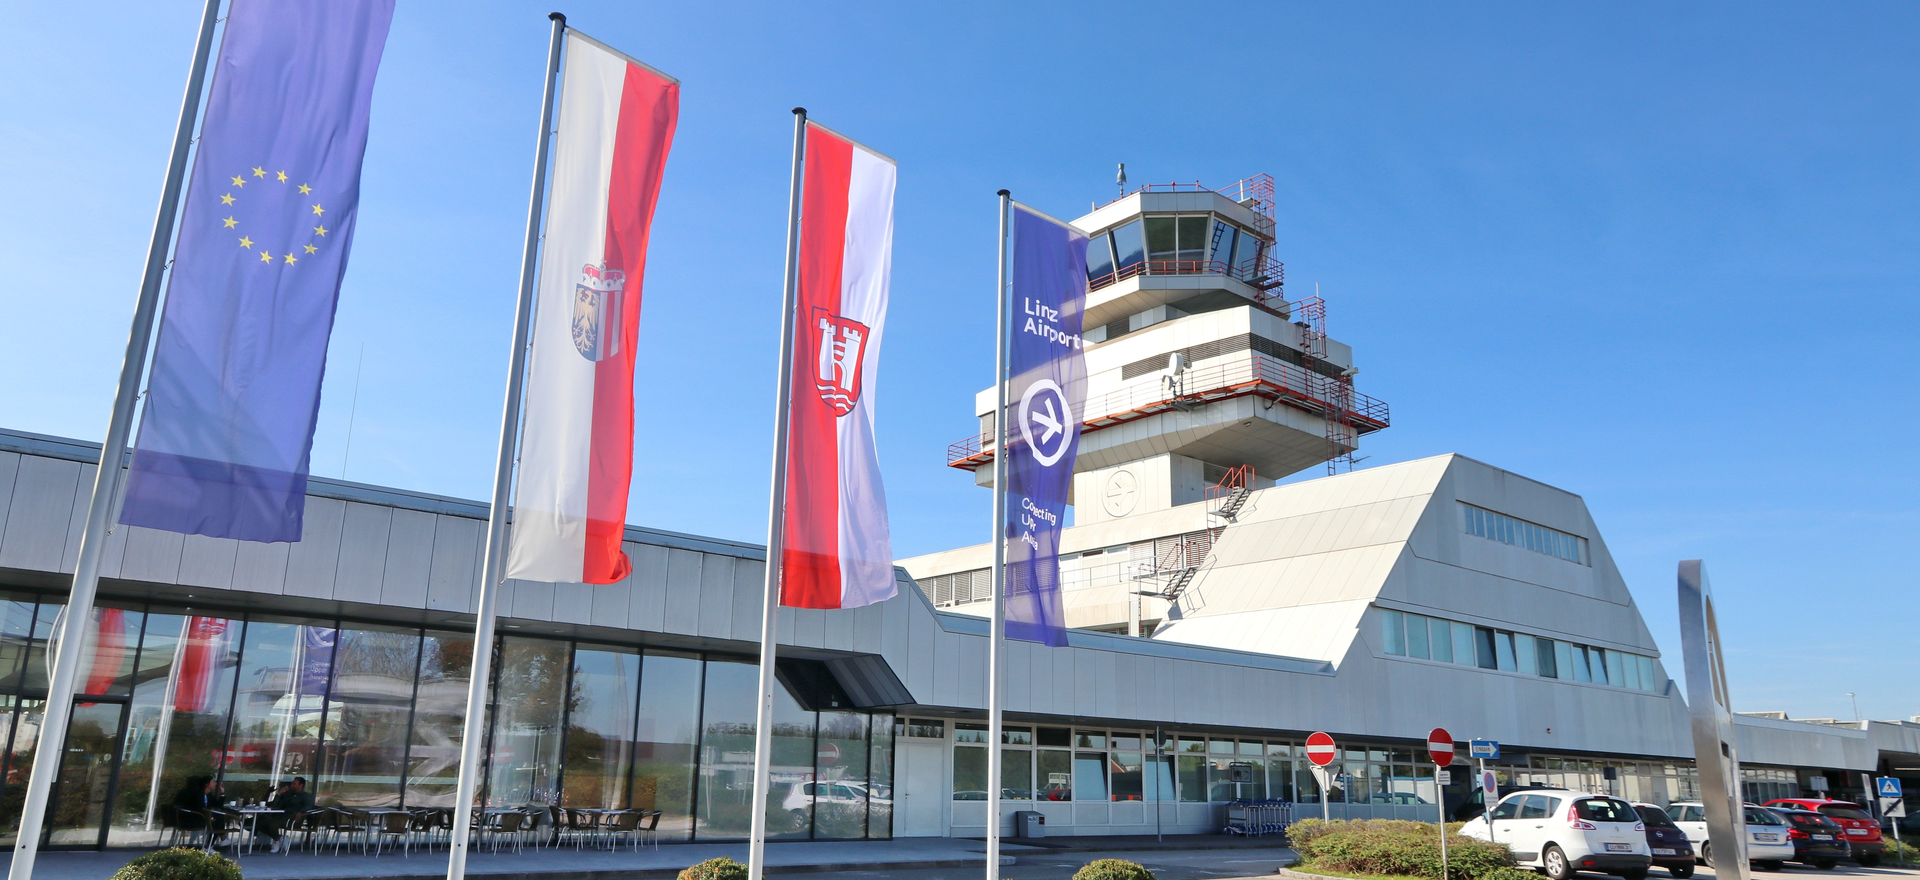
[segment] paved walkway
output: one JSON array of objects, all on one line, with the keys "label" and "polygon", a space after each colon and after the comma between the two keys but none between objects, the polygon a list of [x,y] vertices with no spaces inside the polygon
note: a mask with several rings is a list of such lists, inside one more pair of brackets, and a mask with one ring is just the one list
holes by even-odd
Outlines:
[{"label": "paved walkway", "polygon": [[[529,848],[519,853],[475,853],[468,857],[468,874],[488,880],[648,880],[674,877],[681,869],[707,859],[726,855],[744,863],[748,859],[746,843],[729,844],[672,844],[611,852],[562,848]],[[888,841],[829,841],[768,843],[768,873],[883,872],[903,870],[954,869],[964,876],[979,876],[986,864],[983,841],[918,837]],[[392,851],[380,856],[296,853],[280,856],[259,851],[239,859],[246,880],[328,880],[333,877],[372,880],[434,880],[445,877],[447,858],[444,849],[403,856]],[[103,852],[42,852],[35,865],[35,880],[104,880],[125,863],[148,850],[119,850]],[[1019,854],[1045,851],[1010,845],[1003,850],[1002,865],[1015,864]]]}]

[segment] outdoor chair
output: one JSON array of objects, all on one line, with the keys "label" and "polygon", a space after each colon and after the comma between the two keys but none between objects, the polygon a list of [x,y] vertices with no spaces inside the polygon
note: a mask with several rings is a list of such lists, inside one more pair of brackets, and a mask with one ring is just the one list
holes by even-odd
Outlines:
[{"label": "outdoor chair", "polygon": [[492,844],[492,851],[498,853],[502,837],[510,837],[510,844],[515,852],[520,851],[527,817],[526,813],[514,811],[487,814],[485,827]]},{"label": "outdoor chair", "polygon": [[607,822],[604,830],[607,846],[610,851],[616,849],[620,838],[624,837],[630,842],[630,849],[637,849],[640,835],[639,827],[644,814],[638,811],[625,810],[606,816]]},{"label": "outdoor chair", "polygon": [[407,812],[385,812],[378,815],[378,823],[373,826],[374,842],[374,853],[376,857],[382,852],[387,841],[392,840],[398,848],[402,848],[404,857],[410,857],[410,847],[415,826],[415,816]]},{"label": "outdoor chair", "polygon": [[594,833],[594,816],[578,809],[564,809],[564,837],[570,837],[577,849],[583,847],[585,843]]},{"label": "outdoor chair", "polygon": [[638,829],[641,837],[652,846],[657,849],[658,845],[657,827],[663,814],[660,810],[643,811],[647,819]]},{"label": "outdoor chair", "polygon": [[223,809],[213,809],[200,814],[206,817],[205,838],[204,849],[209,852],[223,846],[233,846],[237,856],[239,852],[240,839],[245,832],[244,825],[239,814]]}]

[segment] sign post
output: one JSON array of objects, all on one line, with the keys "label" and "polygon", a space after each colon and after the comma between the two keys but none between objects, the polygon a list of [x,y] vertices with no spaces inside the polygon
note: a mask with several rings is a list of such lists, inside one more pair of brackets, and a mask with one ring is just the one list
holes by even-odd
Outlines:
[{"label": "sign post", "polygon": [[1900,779],[1893,777],[1881,777],[1876,780],[1875,791],[1879,804],[1881,815],[1889,819],[1896,843],[1896,854],[1900,865],[1904,868],[1904,846],[1900,837],[1900,819],[1905,817],[1907,812],[1904,806],[1902,783]]},{"label": "sign post", "polygon": [[1455,753],[1455,745],[1450,733],[1443,728],[1434,728],[1428,735],[1429,756],[1435,765],[1436,799],[1439,816],[1440,849],[1442,860],[1442,880],[1448,877],[1447,837],[1444,786],[1447,781],[1445,768],[1452,763]]},{"label": "sign post", "polygon": [[1315,768],[1315,777],[1319,784],[1323,811],[1323,821],[1330,821],[1328,794],[1330,772],[1326,769],[1333,761],[1337,753],[1336,745],[1331,736],[1324,732],[1315,732],[1306,741],[1307,756]]}]

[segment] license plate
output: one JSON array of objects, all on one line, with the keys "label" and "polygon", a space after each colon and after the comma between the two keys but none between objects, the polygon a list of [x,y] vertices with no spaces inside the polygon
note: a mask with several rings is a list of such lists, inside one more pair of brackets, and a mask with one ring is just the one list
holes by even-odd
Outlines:
[{"label": "license plate", "polygon": [[1756,840],[1767,842],[1777,842],[1780,835],[1772,833],[1756,833],[1754,836]]},{"label": "license plate", "polygon": [[1605,846],[1607,852],[1632,852],[1632,845],[1627,843],[1606,843]]},{"label": "license plate", "polygon": [[1817,840],[1830,841],[1834,839],[1832,835],[1828,834],[1816,834],[1811,835],[1811,839]]},{"label": "license plate", "polygon": [[1850,829],[1847,833],[1852,835],[1865,836],[1869,835],[1869,830],[1865,829]]},{"label": "license plate", "polygon": [[1676,854],[1676,850],[1669,848],[1654,848],[1652,851],[1653,855],[1660,856],[1672,856]]}]

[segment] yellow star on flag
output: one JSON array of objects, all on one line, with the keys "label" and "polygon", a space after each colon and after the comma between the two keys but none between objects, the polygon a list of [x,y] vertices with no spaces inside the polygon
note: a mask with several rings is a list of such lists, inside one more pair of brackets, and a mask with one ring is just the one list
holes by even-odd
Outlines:
[{"label": "yellow star on flag", "polygon": [[235,203],[235,198],[230,194],[224,194],[221,198],[222,205],[231,205]]},{"label": "yellow star on flag", "polygon": [[266,173],[262,167],[257,166],[252,169],[254,177],[265,177]]},{"label": "yellow star on flag", "polygon": [[317,252],[317,248],[314,246],[310,244],[304,246],[306,254],[312,254]]},{"label": "yellow star on flag", "polygon": [[242,177],[236,176],[231,178],[232,184],[237,187],[243,187],[246,181]]},{"label": "yellow star on flag", "polygon": [[323,237],[327,235],[328,231],[324,226],[316,226],[314,229],[315,233]]},{"label": "yellow star on flag", "polygon": [[289,178],[284,171],[279,171],[277,174],[277,180],[280,182],[287,182]]},{"label": "yellow star on flag", "polygon": [[251,249],[253,243],[251,239],[243,235],[239,240],[240,246]]},{"label": "yellow star on flag", "polygon": [[311,187],[303,183],[298,188],[300,193],[304,195],[311,193]]},{"label": "yellow star on flag", "polygon": [[236,228],[236,219],[230,216],[231,217],[223,219],[223,224],[225,228]]},{"label": "yellow star on flag", "polygon": [[286,264],[292,264],[296,262],[296,258],[291,254],[287,254],[284,256]]},{"label": "yellow star on flag", "polygon": [[316,215],[320,215],[324,213],[324,209],[320,205],[316,204],[312,206],[313,213]]},{"label": "yellow star on flag", "polygon": [[271,258],[271,254],[263,251],[260,256],[260,260],[264,262],[270,262]]}]

